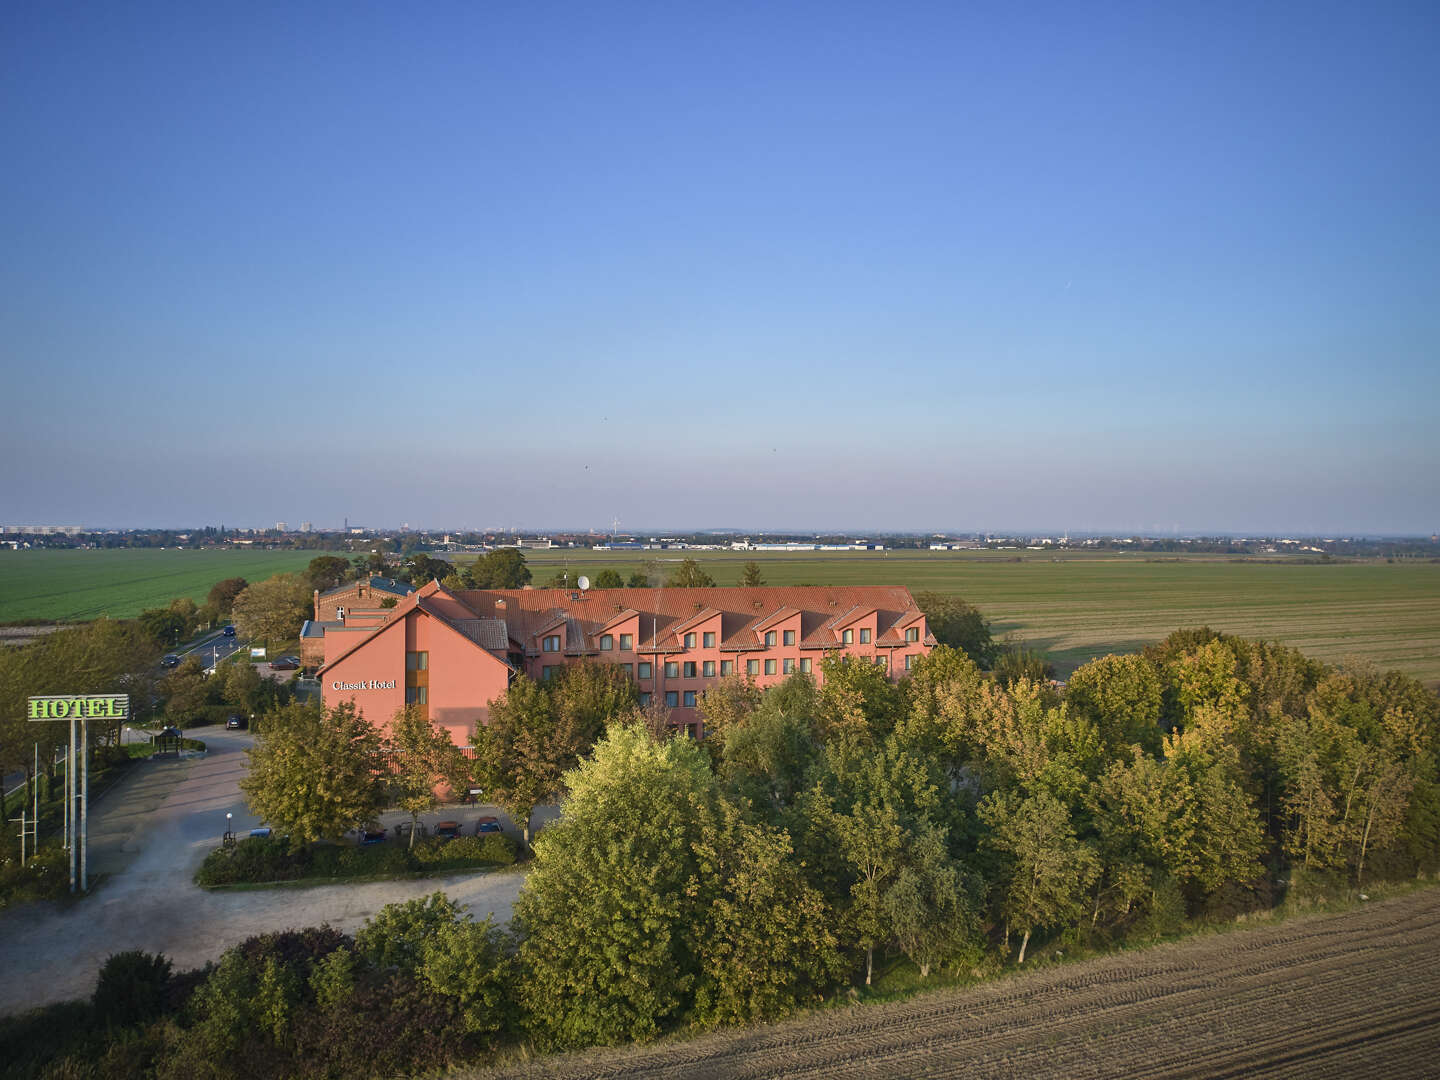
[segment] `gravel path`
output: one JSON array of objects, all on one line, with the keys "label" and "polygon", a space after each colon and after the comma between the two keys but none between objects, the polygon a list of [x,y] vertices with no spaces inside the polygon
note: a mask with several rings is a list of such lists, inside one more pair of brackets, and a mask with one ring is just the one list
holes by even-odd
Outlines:
[{"label": "gravel path", "polygon": [[[246,770],[248,733],[205,731],[209,753],[184,760],[146,763],[95,806],[90,830],[92,874],[105,874],[89,896],[71,905],[33,904],[0,913],[0,1016],[51,1002],[89,996],[102,961],[111,953],[136,948],[167,954],[179,970],[200,966],[252,934],[325,923],[350,932],[385,904],[442,890],[477,916],[508,920],[525,875],[516,869],[405,881],[298,888],[208,892],[192,884],[193,871],[221,838],[227,810],[234,814],[234,828],[242,834],[258,822],[245,805],[237,785]],[[477,810],[466,810],[465,820],[478,816]]]},{"label": "gravel path", "polygon": [[1433,888],[1338,915],[1311,917],[1005,977],[977,987],[932,993],[898,1004],[840,1009],[769,1027],[723,1033],[662,1046],[551,1059],[510,1072],[480,1071],[467,1076],[687,1078],[1023,1077],[1027,1080],[1057,1078],[1426,1077],[1440,1073],[1440,889]]}]

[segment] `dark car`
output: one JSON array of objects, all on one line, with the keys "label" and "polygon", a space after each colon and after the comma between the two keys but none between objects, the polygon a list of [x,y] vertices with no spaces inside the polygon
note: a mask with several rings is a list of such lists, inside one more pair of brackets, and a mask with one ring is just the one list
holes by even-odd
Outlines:
[{"label": "dark car", "polygon": [[179,656],[172,654],[166,654],[160,662],[161,666],[167,668],[173,668],[178,666],[181,662]]},{"label": "dark car", "polygon": [[282,657],[270,662],[270,666],[272,670],[297,670],[300,666],[299,658],[292,656]]},{"label": "dark car", "polygon": [[243,730],[248,728],[248,719],[242,715],[236,714],[231,714],[226,721],[226,730]]},{"label": "dark car", "polygon": [[460,834],[461,827],[458,821],[442,821],[437,823],[434,829],[434,836],[447,840],[457,838]]},{"label": "dark car", "polygon": [[236,628],[232,625],[226,625],[222,631],[223,636],[230,637],[235,637],[236,633]]},{"label": "dark car", "polygon": [[387,834],[383,826],[375,822],[361,830],[359,842],[363,845],[371,845],[384,842]]},{"label": "dark car", "polygon": [[501,833],[503,830],[497,818],[493,816],[484,816],[478,820],[476,828],[476,835],[481,835],[489,833]]}]

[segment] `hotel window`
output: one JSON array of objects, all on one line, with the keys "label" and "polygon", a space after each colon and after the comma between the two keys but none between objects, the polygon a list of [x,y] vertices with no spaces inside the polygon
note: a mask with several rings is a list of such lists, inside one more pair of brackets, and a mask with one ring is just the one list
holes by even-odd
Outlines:
[{"label": "hotel window", "polygon": [[666,678],[678,678],[680,669],[678,662],[665,662],[664,667],[664,674]]},{"label": "hotel window", "polygon": [[704,648],[715,648],[716,636],[714,632],[707,632],[703,634],[702,644]]},{"label": "hotel window", "polygon": [[712,660],[703,661],[702,672],[703,676],[707,678],[715,677],[716,671],[716,663]]},{"label": "hotel window", "polygon": [[405,701],[407,705],[428,705],[428,687],[423,686],[405,687]]},{"label": "hotel window", "polygon": [[754,659],[746,661],[746,671],[747,675],[758,675],[760,671],[759,661]]},{"label": "hotel window", "polygon": [[641,692],[639,695],[639,703],[642,707],[646,707],[650,705],[652,698],[652,694],[649,692]]},{"label": "hotel window", "polygon": [[692,690],[687,690],[683,692],[683,706],[689,708],[693,708],[696,703],[696,692]]},{"label": "hotel window", "polygon": [[787,630],[783,632],[783,644],[787,646],[794,646],[796,639],[796,632],[793,630]]},{"label": "hotel window", "polygon": [[862,628],[859,632],[859,639],[861,644],[867,644],[871,642],[871,632],[869,628]]},{"label": "hotel window", "polygon": [[905,642],[917,642],[919,639],[919,627],[910,627],[905,629]]},{"label": "hotel window", "polygon": [[653,676],[652,662],[638,662],[637,667],[637,678],[643,680],[650,680]]},{"label": "hotel window", "polygon": [[667,691],[665,694],[665,703],[667,707],[672,708],[678,707],[679,697],[678,692],[674,691]]},{"label": "hotel window", "polygon": [[560,646],[561,639],[559,635],[551,635],[545,637],[542,642],[542,650],[545,652],[556,652],[560,651],[561,645]]},{"label": "hotel window", "polygon": [[904,667],[907,672],[913,669],[913,662],[915,658],[913,654],[907,654],[904,659]]},{"label": "hotel window", "polygon": [[800,660],[800,672],[808,674],[812,672],[812,659],[807,657]]},{"label": "hotel window", "polygon": [[847,629],[842,632],[842,644],[852,644],[854,640],[854,633],[852,629]]},{"label": "hotel window", "polygon": [[633,635],[622,633],[619,637],[619,647],[620,651],[632,651],[633,641]]},{"label": "hotel window", "polygon": [[409,671],[423,671],[428,669],[428,652],[406,652],[406,669]]},{"label": "hotel window", "polygon": [[769,631],[765,633],[764,642],[766,647],[775,647],[777,640],[777,634],[773,631]]},{"label": "hotel window", "polygon": [[722,660],[720,663],[720,672],[721,676],[728,676],[734,673],[734,660]]},{"label": "hotel window", "polygon": [[542,666],[542,681],[549,681],[560,670],[560,666]]},{"label": "hotel window", "polygon": [[625,663],[618,665],[628,677],[633,677],[633,669],[634,665],[629,663]]},{"label": "hotel window", "polygon": [[874,658],[876,666],[888,671],[889,663],[889,655],[878,655]]},{"label": "hotel window", "polygon": [[684,647],[688,649],[692,649],[696,647],[697,637],[695,633],[686,633],[684,636]]},{"label": "hotel window", "polygon": [[789,675],[793,673],[795,669],[795,660],[792,658],[784,658],[782,662],[782,674]]},{"label": "hotel window", "polygon": [[614,641],[613,635],[607,634],[603,634],[600,638],[599,647],[601,651],[613,651]]},{"label": "hotel window", "polygon": [[683,664],[683,673],[685,678],[691,679],[696,677],[697,666],[696,662],[688,661]]},{"label": "hotel window", "polygon": [[775,675],[777,666],[775,659],[768,659],[764,661],[765,667],[765,675]]}]

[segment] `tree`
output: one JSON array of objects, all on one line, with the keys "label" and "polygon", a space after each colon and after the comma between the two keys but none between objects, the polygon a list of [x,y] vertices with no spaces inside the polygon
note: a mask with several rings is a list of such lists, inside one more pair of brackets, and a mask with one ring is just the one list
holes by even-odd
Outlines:
[{"label": "tree", "polygon": [[738,584],[743,587],[759,587],[765,584],[759,564],[752,560],[746,562],[742,569],[742,573]]},{"label": "tree", "polygon": [[515,966],[513,957],[505,946],[505,934],[492,924],[488,916],[480,922],[473,921],[467,914],[464,918],[443,923],[424,942],[417,974],[435,993],[456,999],[462,1027],[470,1035],[496,1035],[510,1025],[514,998]]},{"label": "tree", "polygon": [[515,908],[525,934],[520,949],[521,964],[529,973],[520,990],[529,1023],[542,1044],[552,1046],[604,1044],[653,1036],[664,1022],[679,1016],[692,1000],[698,968],[696,951],[706,908],[700,895],[701,864],[696,849],[714,785],[705,756],[691,739],[672,739],[658,744],[639,728],[615,727],[596,745],[594,754],[564,778],[570,791],[563,817],[536,838],[537,859]]},{"label": "tree", "polygon": [[1096,722],[1106,748],[1117,752],[1137,743],[1152,753],[1158,751],[1161,738],[1160,722],[1163,688],[1159,670],[1142,654],[1123,655],[1108,655],[1094,660],[1077,669],[1067,681],[1066,697],[1071,706]]},{"label": "tree", "polygon": [[245,636],[266,642],[282,642],[297,637],[303,622],[314,612],[312,596],[303,579],[294,574],[280,574],[248,586],[236,599],[233,608],[233,615],[236,626]]},{"label": "tree", "polygon": [[992,667],[994,676],[1001,685],[1008,687],[1023,679],[1033,682],[1046,682],[1054,678],[1054,666],[1038,651],[1030,649],[1022,642],[1013,642],[995,657]]},{"label": "tree", "polygon": [[186,716],[196,714],[207,702],[209,688],[199,660],[192,656],[186,659],[166,676],[162,684],[162,692],[167,699],[166,711],[173,721],[183,723]]},{"label": "tree", "polygon": [[463,759],[453,743],[449,732],[436,726],[422,708],[410,705],[397,712],[383,740],[383,749],[388,754],[390,796],[394,805],[411,814],[410,845],[413,849],[420,814],[433,810],[441,804],[435,790],[439,783],[460,786]]},{"label": "tree", "polygon": [[927,977],[931,966],[949,959],[978,941],[978,924],[961,867],[949,857],[939,830],[923,829],[911,841],[906,865],[901,867],[883,898],[884,915],[896,940],[906,955],[919,967],[922,978]]},{"label": "tree", "polygon": [[665,586],[672,588],[713,587],[717,584],[712,577],[704,570],[696,560],[687,557],[666,579]]},{"label": "tree", "polygon": [[513,548],[502,548],[489,553],[476,560],[470,568],[469,575],[473,583],[471,587],[479,589],[505,589],[520,588],[531,582],[531,573],[520,550]]},{"label": "tree", "polygon": [[626,587],[637,588],[645,588],[650,587],[650,577],[642,570],[635,570],[629,577],[626,582]]},{"label": "tree", "polygon": [[1012,927],[1023,932],[1018,961],[1022,965],[1033,930],[1076,921],[1082,913],[1084,895],[1099,873],[1098,859],[1088,847],[1077,840],[1068,808],[1047,791],[1026,798],[1014,791],[996,791],[980,803],[980,817],[989,828],[986,844],[1006,857],[1007,866],[1001,883],[1000,910],[1006,921],[1006,940]]},{"label": "tree", "polygon": [[354,570],[349,560],[342,557],[331,555],[321,555],[311,560],[302,575],[311,591],[327,592],[351,580]]},{"label": "tree", "polygon": [[232,609],[235,598],[248,586],[248,582],[242,577],[233,577],[221,581],[212,586],[207,596],[207,604],[214,607],[218,614],[223,617],[229,615]]},{"label": "tree", "polygon": [[915,595],[916,604],[926,616],[928,629],[938,642],[963,651],[978,665],[988,669],[994,661],[999,650],[992,638],[990,626],[978,610],[961,598],[928,591]]},{"label": "tree", "polygon": [[592,583],[593,587],[597,589],[614,589],[624,587],[624,581],[618,571],[612,568],[606,568],[598,573]]},{"label": "tree", "polygon": [[186,620],[181,613],[167,607],[144,610],[137,619],[156,646],[167,649],[176,646],[186,631]]},{"label": "tree", "polygon": [[540,588],[565,589],[576,589],[579,575],[578,571],[571,570],[567,566],[555,571],[550,578],[540,584]]},{"label": "tree", "polygon": [[821,737],[827,739],[838,732],[866,741],[880,739],[892,731],[901,713],[903,698],[899,689],[890,682],[885,670],[866,657],[847,655],[828,655],[821,662],[822,678],[817,700],[815,717]]},{"label": "tree", "polygon": [[381,741],[378,733],[350,702],[344,702],[327,711],[312,706],[293,704],[264,717],[264,736],[249,750],[250,772],[240,783],[252,810],[296,847],[321,838],[336,838],[375,819],[382,804],[384,791],[380,755]]},{"label": "tree", "polygon": [[449,561],[433,558],[424,552],[416,552],[406,559],[405,571],[410,582],[419,588],[433,580],[443,581],[454,572],[454,566]]}]

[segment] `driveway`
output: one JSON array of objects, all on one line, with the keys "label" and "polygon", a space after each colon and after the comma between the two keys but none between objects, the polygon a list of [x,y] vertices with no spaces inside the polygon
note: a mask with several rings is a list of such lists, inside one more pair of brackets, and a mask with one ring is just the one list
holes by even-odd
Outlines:
[{"label": "driveway", "polygon": [[[166,954],[178,970],[199,967],[251,935],[324,923],[351,932],[385,904],[442,890],[479,918],[490,915],[500,922],[508,920],[525,876],[520,870],[471,873],[425,879],[316,887],[207,892],[192,884],[193,873],[224,832],[226,811],[233,814],[234,829],[242,835],[259,822],[245,804],[237,785],[247,770],[248,732],[198,731],[210,750],[205,755],[145,763],[93,809],[90,832],[92,895],[70,905],[33,904],[0,913],[0,1016],[52,1002],[89,996],[102,962],[112,953],[136,948]],[[484,812],[509,820],[493,808],[451,808],[426,819],[456,818],[469,824]]]}]

